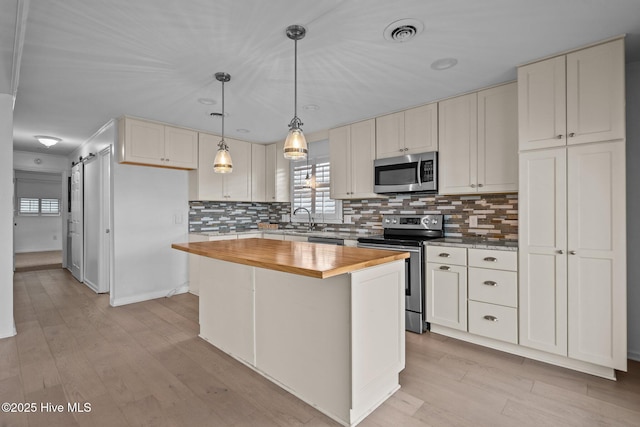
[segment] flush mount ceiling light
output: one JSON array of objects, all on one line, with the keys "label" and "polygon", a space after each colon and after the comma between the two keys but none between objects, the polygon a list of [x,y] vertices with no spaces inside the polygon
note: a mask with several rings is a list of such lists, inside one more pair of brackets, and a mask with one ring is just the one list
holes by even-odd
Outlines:
[{"label": "flush mount ceiling light", "polygon": [[[215,157],[214,164],[214,173],[228,173],[232,172],[233,166],[228,146],[225,141],[224,136],[224,120],[225,116],[224,105],[225,105],[224,98],[224,84],[230,81],[231,77],[228,73],[220,72],[215,74],[215,78],[222,83],[222,111],[221,115],[222,123],[222,132],[221,139],[218,145],[218,150]],[[211,114],[215,116],[215,113]]]},{"label": "flush mount ceiling light", "polygon": [[290,130],[285,141],[284,150],[284,157],[293,160],[302,160],[306,159],[308,150],[306,140],[301,128],[303,124],[297,116],[297,41],[305,37],[306,29],[300,25],[292,25],[286,28],[286,36],[294,41],[294,116],[289,125]]},{"label": "flush mount ceiling light", "polygon": [[434,70],[439,71],[445,70],[453,67],[458,64],[458,60],[454,58],[442,58],[435,61],[431,64],[431,68]]},{"label": "flush mount ceiling light", "polygon": [[412,39],[424,30],[424,25],[422,22],[415,19],[402,19],[389,24],[385,29],[383,33],[385,39],[390,41],[399,42],[405,42]]},{"label": "flush mount ceiling light", "polygon": [[62,141],[62,139],[50,136],[36,135],[35,137],[40,143],[44,145],[48,148]]}]

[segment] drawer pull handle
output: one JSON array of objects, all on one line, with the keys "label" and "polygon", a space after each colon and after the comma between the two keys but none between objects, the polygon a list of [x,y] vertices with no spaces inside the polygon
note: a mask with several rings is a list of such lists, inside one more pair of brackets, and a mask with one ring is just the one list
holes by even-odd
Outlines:
[{"label": "drawer pull handle", "polygon": [[494,287],[497,286],[497,282],[493,281],[484,281],[483,284],[485,285]]},{"label": "drawer pull handle", "polygon": [[486,315],[482,317],[484,318],[484,319],[489,321],[496,322],[498,321],[498,318],[494,316],[490,315]]},{"label": "drawer pull handle", "polygon": [[493,257],[486,257],[485,256],[484,261],[491,262],[496,262],[498,261],[497,258]]},{"label": "drawer pull handle", "polygon": [[450,254],[448,253],[441,253],[440,252],[439,257],[449,258],[450,256]]},{"label": "drawer pull handle", "polygon": [[448,266],[440,266],[439,269],[442,270],[446,271],[450,270],[450,267]]}]

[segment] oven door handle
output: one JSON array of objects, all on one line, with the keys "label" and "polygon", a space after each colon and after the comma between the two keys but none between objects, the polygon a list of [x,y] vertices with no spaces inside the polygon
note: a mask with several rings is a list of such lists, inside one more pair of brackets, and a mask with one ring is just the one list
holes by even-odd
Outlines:
[{"label": "oven door handle", "polygon": [[422,249],[415,247],[398,246],[382,245],[370,244],[362,243],[358,243],[357,247],[371,249],[388,250],[400,252],[409,252],[420,253]]},{"label": "oven door handle", "polygon": [[422,160],[420,157],[418,160],[417,171],[418,185],[421,186],[422,186],[422,179],[421,172],[422,174],[421,167]]}]

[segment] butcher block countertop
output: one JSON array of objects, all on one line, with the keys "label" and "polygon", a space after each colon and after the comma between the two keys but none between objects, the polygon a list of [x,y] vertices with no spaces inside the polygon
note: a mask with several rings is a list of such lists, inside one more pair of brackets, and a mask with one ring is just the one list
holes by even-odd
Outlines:
[{"label": "butcher block countertop", "polygon": [[383,250],[330,245],[311,243],[252,238],[247,239],[199,242],[172,244],[172,248],[215,259],[284,272],[323,279],[390,262],[404,259],[409,257],[409,253]]}]

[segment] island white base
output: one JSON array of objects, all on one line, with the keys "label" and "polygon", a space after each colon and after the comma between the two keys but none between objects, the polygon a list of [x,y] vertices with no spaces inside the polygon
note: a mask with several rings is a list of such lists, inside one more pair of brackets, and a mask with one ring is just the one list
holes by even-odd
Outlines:
[{"label": "island white base", "polygon": [[396,261],[325,279],[320,279],[238,264],[202,257],[200,269],[200,336],[341,424],[355,426],[399,388],[399,373],[405,366],[405,328],[404,261]]}]

